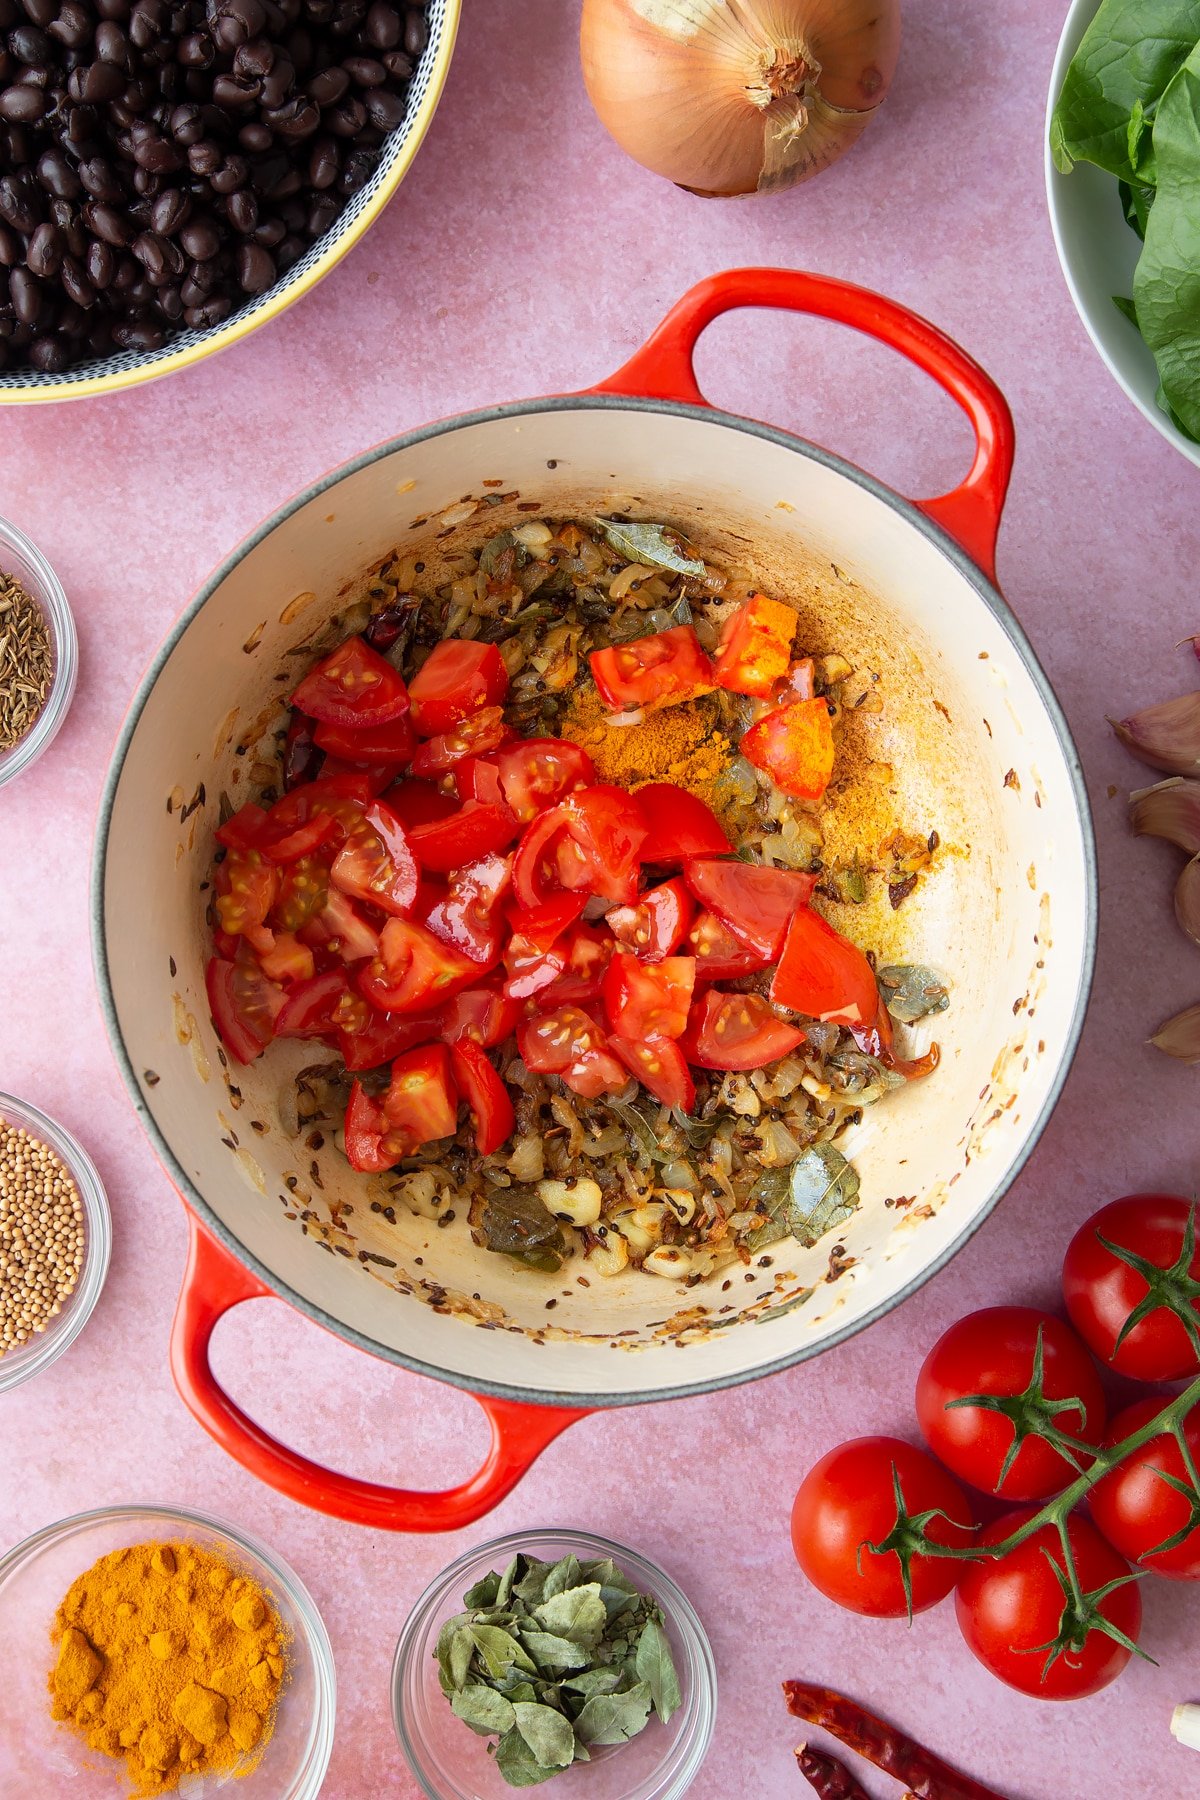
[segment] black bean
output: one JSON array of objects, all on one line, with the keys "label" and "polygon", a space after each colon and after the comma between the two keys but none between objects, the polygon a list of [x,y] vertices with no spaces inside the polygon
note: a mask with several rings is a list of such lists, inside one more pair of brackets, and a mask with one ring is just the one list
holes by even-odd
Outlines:
[{"label": "black bean", "polygon": [[57,18],[48,28],[49,34],[69,51],[79,51],[92,40],[96,19],[87,5],[78,0],[64,0]]},{"label": "black bean", "polygon": [[276,278],[276,264],[270,253],[261,246],[248,242],[238,250],[236,258],[237,279],[242,290],[248,294],[262,293],[272,286]]},{"label": "black bean", "polygon": [[116,261],[112,248],[105,242],[93,240],[89,246],[86,255],[85,266],[88,279],[96,290],[103,290],[111,284],[116,272]]},{"label": "black bean", "polygon": [[7,224],[0,224],[0,267],[14,267],[23,259],[23,247],[21,237]]},{"label": "black bean", "polygon": [[240,149],[253,154],[260,154],[270,149],[276,140],[271,128],[260,121],[252,121],[242,126],[238,133],[238,144]]},{"label": "black bean", "polygon": [[286,235],[281,241],[276,252],[276,261],[280,269],[285,270],[294,264],[304,253],[307,246],[304,238],[299,233]]},{"label": "black bean", "polygon": [[189,195],[176,187],[162,191],[155,199],[150,214],[151,222],[154,230],[167,236],[173,236],[191,215],[193,201]]},{"label": "black bean", "polygon": [[172,323],[177,323],[182,320],[184,312],[184,303],[179,289],[172,286],[165,286],[159,289],[155,304],[162,316]]},{"label": "black bean", "polygon": [[277,134],[286,139],[301,139],[309,136],[321,126],[321,115],[317,107],[308,99],[297,98],[288,102],[282,107],[268,112],[266,116]]},{"label": "black bean", "polygon": [[312,187],[319,192],[329,189],[336,181],[340,167],[339,151],[333,140],[322,137],[314,141],[308,165],[309,180]]},{"label": "black bean", "polygon": [[367,117],[376,128],[385,133],[396,130],[403,122],[407,111],[406,100],[401,96],[379,88],[367,93],[364,101]]},{"label": "black bean", "polygon": [[281,218],[277,217],[258,222],[251,235],[253,241],[268,249],[274,249],[286,234],[286,225]]},{"label": "black bean", "polygon": [[124,350],[146,352],[161,348],[165,340],[165,335],[161,328],[147,320],[115,323],[112,328],[113,341]]},{"label": "black bean", "polygon": [[224,159],[219,145],[211,138],[204,138],[188,147],[187,162],[194,175],[209,176],[220,167]]},{"label": "black bean", "polygon": [[125,32],[117,22],[105,20],[97,26],[95,34],[95,47],[97,58],[101,61],[125,70],[128,66],[129,48]]},{"label": "black bean", "polygon": [[387,72],[383,64],[375,59],[364,56],[352,56],[344,59],[343,66],[358,87],[373,88],[381,86],[386,80]]},{"label": "black bean", "polygon": [[71,300],[80,307],[86,309],[94,305],[96,301],[96,290],[88,280],[83,268],[75,258],[69,256],[64,259],[60,274],[61,285]]},{"label": "black bean", "polygon": [[326,111],[323,121],[325,128],[340,137],[352,138],[361,130],[366,121],[367,114],[363,103],[355,97],[351,96]]},{"label": "black bean", "polygon": [[295,67],[288,58],[279,57],[270,71],[263,79],[261,87],[261,100],[264,108],[270,109],[281,106],[291,93],[295,82]]},{"label": "black bean", "polygon": [[379,50],[392,50],[399,44],[404,27],[400,12],[384,0],[374,0],[368,10],[365,23],[365,33],[372,46]]},{"label": "black bean", "polygon": [[315,200],[310,210],[307,225],[309,234],[314,240],[323,235],[343,209],[341,200],[331,195],[325,195]]},{"label": "black bean", "polygon": [[124,21],[128,19],[131,9],[131,0],[93,0],[96,11],[102,19]]},{"label": "black bean", "polygon": [[227,195],[234,192],[245,184],[249,175],[249,165],[243,157],[233,155],[223,160],[221,166],[210,174],[209,185],[218,194]]},{"label": "black bean", "polygon": [[25,82],[17,82],[0,92],[0,119],[21,123],[35,123],[43,117],[49,107],[49,98],[41,88]]},{"label": "black bean", "polygon": [[60,338],[46,336],[37,338],[30,344],[26,353],[29,363],[37,370],[48,373],[57,373],[63,371],[69,365],[70,357],[68,347]]},{"label": "black bean", "polygon": [[338,185],[341,192],[348,197],[360,190],[370,178],[377,160],[373,152],[356,150],[351,152],[343,168]]},{"label": "black bean", "polygon": [[238,49],[234,58],[233,73],[238,77],[249,80],[260,80],[270,72],[274,64],[276,52],[270,41],[264,38],[256,38]]},{"label": "black bean", "polygon": [[44,28],[49,26],[59,14],[59,0],[22,0],[24,11],[28,18],[33,24]]},{"label": "black bean", "polygon": [[28,235],[40,221],[43,209],[22,179],[15,175],[0,176],[0,217],[20,232]]},{"label": "black bean", "polygon": [[20,24],[10,32],[8,39],[8,49],[18,62],[30,64],[45,64],[53,59],[55,52],[54,42],[47,33],[34,24]]},{"label": "black bean", "polygon": [[60,150],[52,148],[44,152],[37,162],[38,179],[48,192],[59,198],[70,199],[77,197],[82,192],[82,184],[76,168],[68,157]]},{"label": "black bean", "polygon": [[41,306],[42,294],[40,283],[27,269],[15,268],[9,274],[10,300],[17,320],[30,326],[36,322]]},{"label": "black bean", "polygon": [[248,236],[253,232],[258,222],[258,206],[253,194],[249,189],[243,189],[230,196],[227,209],[227,215],[231,224],[239,234]]},{"label": "black bean", "polygon": [[426,18],[422,8],[409,7],[406,17],[404,36],[404,47],[407,53],[415,59],[419,57],[425,49],[428,41],[428,28]]},{"label": "black bean", "polygon": [[187,68],[206,69],[212,66],[216,53],[212,37],[207,32],[199,31],[188,34],[180,40],[177,50],[178,61]]},{"label": "black bean", "polygon": [[203,217],[196,217],[189,221],[179,232],[179,241],[186,254],[195,260],[204,261],[216,256],[221,244],[220,235],[213,221]]},{"label": "black bean", "polygon": [[344,68],[336,66],[327,69],[316,75],[308,82],[306,90],[309,98],[321,108],[334,104],[344,96],[350,85],[350,77]]},{"label": "black bean", "polygon": [[105,202],[93,201],[84,207],[85,222],[96,237],[117,248],[123,248],[128,244],[133,234],[123,213]]},{"label": "black bean", "polygon": [[253,106],[260,94],[261,80],[244,78],[231,74],[220,74],[215,77],[212,86],[213,101],[224,110],[239,110]]},{"label": "black bean", "polygon": [[97,157],[84,160],[78,166],[79,179],[82,187],[93,199],[103,201],[121,201],[124,197],[124,188],[112,165],[103,158]]},{"label": "black bean", "polygon": [[405,53],[399,50],[386,52],[382,58],[386,68],[391,76],[398,80],[406,81],[411,77],[414,65],[412,59]]},{"label": "black bean", "polygon": [[30,273],[39,278],[50,278],[56,274],[61,265],[65,249],[63,233],[56,225],[47,222],[38,226],[29,239],[26,249],[26,262]]},{"label": "black bean", "polygon": [[174,139],[186,147],[198,142],[204,135],[204,122],[200,107],[193,104],[184,103],[174,107],[169,114],[169,129]]},{"label": "black bean", "polygon": [[222,322],[231,313],[233,302],[227,295],[217,295],[206,299],[199,304],[185,309],[184,318],[187,325],[193,329],[208,329]]}]

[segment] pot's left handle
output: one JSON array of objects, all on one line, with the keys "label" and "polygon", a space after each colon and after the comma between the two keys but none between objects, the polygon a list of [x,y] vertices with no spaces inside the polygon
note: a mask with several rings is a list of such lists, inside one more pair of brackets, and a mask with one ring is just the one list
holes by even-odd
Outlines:
[{"label": "pot's left handle", "polygon": [[473,1394],[489,1420],[492,1438],[484,1462],[475,1474],[458,1486],[440,1491],[401,1489],[366,1481],[323,1467],[277,1441],[234,1402],[217,1383],[209,1363],[209,1344],[214,1327],[227,1310],[245,1301],[273,1294],[189,1214],[190,1239],[188,1259],[171,1333],[171,1367],[179,1393],[197,1420],[228,1453],[258,1478],[303,1505],[356,1524],[397,1531],[440,1532],[465,1527],[491,1510],[511,1491],[548,1444],[589,1410],[530,1405]]}]

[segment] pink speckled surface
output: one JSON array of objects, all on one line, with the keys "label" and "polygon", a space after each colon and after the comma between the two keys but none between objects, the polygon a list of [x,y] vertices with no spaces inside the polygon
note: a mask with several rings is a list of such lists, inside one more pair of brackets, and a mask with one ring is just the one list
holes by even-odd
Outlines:
[{"label": "pink speckled surface", "polygon": [[[1015,1800],[1100,1800],[1197,1792],[1200,1763],[1168,1737],[1171,1704],[1200,1696],[1194,1597],[1181,1586],[1146,1583],[1146,1643],[1161,1666],[1132,1666],[1112,1695],[1064,1709],[1022,1699],[995,1685],[968,1657],[946,1608],[907,1628],[840,1615],[803,1586],[790,1557],[786,1512],[803,1469],[844,1434],[911,1430],[911,1377],[937,1332],[972,1305],[1051,1298],[1065,1240],[1095,1203],[1135,1186],[1194,1186],[1196,1076],[1142,1046],[1149,1028],[1200,993],[1200,964],[1170,919],[1171,851],[1129,839],[1119,793],[1138,773],[1108,734],[1103,715],[1184,687],[1193,669],[1176,640],[1196,629],[1197,475],[1137,414],[1105,373],[1074,314],[1056,264],[1041,191],[1041,110],[1063,3],[908,0],[900,75],[884,116],[853,155],[810,188],[766,201],[701,204],[627,163],[592,118],[576,69],[576,5],[568,0],[468,0],[458,56],[427,144],[388,215],[324,285],[272,327],[199,368],[121,399],[1,415],[0,507],[40,543],[70,591],[82,638],[82,680],[69,724],[39,767],[0,797],[5,836],[0,861],[0,1083],[55,1113],[90,1146],[110,1189],[117,1239],[108,1288],[84,1337],[52,1371],[0,1402],[0,1547],[80,1507],[141,1498],[205,1507],[260,1533],[294,1564],[324,1610],[339,1664],[339,1721],[328,1800],[416,1797],[387,1712],[389,1656],[409,1604],[438,1568],[471,1541],[528,1524],[572,1523],[632,1541],[683,1580],[711,1630],[723,1684],[716,1740],[695,1800],[798,1793],[777,1680],[796,1673],[842,1685],[905,1723]],[[493,1519],[450,1539],[406,1540],[324,1522],[256,1484],[207,1439],[176,1400],[165,1364],[168,1324],[184,1251],[184,1214],[139,1131],[109,1055],[92,989],[86,886],[95,808],[111,742],[142,667],[209,567],[284,496],[363,446],[403,428],[493,400],[583,385],[614,369],[687,284],[720,266],[773,260],[874,285],[927,313],[974,352],[1006,389],[1018,422],[1018,464],[1000,550],[1001,579],[1062,697],[1081,748],[1099,827],[1102,915],[1098,982],[1082,1050],[1058,1112],[1018,1186],[953,1266],[869,1334],[771,1382],[712,1398],[593,1417],[561,1438]],[[742,314],[713,328],[700,351],[701,377],[714,400],[798,429],[913,492],[936,492],[965,466],[966,431],[948,401],[885,353],[824,325]],[[353,1353],[273,1302],[258,1302],[220,1328],[219,1365],[235,1394],[291,1442],[360,1473],[443,1484],[474,1466],[483,1430],[471,1401]]]}]

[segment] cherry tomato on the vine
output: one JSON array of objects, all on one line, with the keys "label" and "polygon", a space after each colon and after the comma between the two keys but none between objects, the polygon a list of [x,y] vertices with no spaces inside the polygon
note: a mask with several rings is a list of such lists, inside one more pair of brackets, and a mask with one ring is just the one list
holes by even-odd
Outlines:
[{"label": "cherry tomato on the vine", "polygon": [[[1016,1690],[1047,1700],[1077,1699],[1097,1692],[1115,1679],[1130,1659],[1131,1649],[1083,1616],[1072,1598],[1061,1539],[1054,1524],[1045,1524],[1006,1556],[965,1563],[956,1598],[957,1620],[967,1645],[988,1670]],[[1136,1645],[1141,1623],[1141,1600],[1127,1564],[1084,1517],[1072,1513],[1067,1522],[1068,1539],[1082,1597],[1125,1638]],[[986,1526],[977,1540],[979,1547],[1000,1543],[1036,1514],[1032,1508],[1020,1508]],[[1103,1596],[1100,1591],[1115,1582],[1122,1583]]]},{"label": "cherry tomato on the vine", "polygon": [[[1094,1458],[1085,1452],[1065,1452],[1040,1432],[1057,1433],[1096,1447],[1103,1432],[1107,1409],[1097,1370],[1085,1346],[1070,1327],[1052,1315],[1027,1307],[1007,1306],[986,1309],[958,1320],[930,1350],[917,1379],[916,1406],[919,1424],[930,1449],[954,1473],[977,1488],[1013,1500],[1042,1498],[1066,1487]],[[962,1400],[977,1395],[989,1397],[993,1405],[963,1406]]]},{"label": "cherry tomato on the vine", "polygon": [[1089,1219],[1069,1244],[1063,1267],[1063,1292],[1070,1319],[1095,1354],[1118,1372],[1142,1381],[1168,1381],[1200,1375],[1200,1249],[1197,1245],[1194,1203],[1180,1196],[1152,1193],[1126,1196],[1107,1205]]},{"label": "cherry tomato on the vine", "polygon": [[[1200,1499],[1194,1501],[1174,1483],[1189,1485],[1189,1473],[1177,1439],[1168,1433],[1151,1439],[1102,1478],[1087,1496],[1093,1520],[1106,1539],[1125,1557],[1155,1574],[1177,1580],[1200,1580]],[[1151,1421],[1163,1408],[1163,1399],[1147,1398],[1134,1403],[1112,1419],[1107,1441],[1115,1445]],[[1197,1405],[1183,1420],[1183,1434],[1194,1468],[1200,1472],[1200,1409]],[[1157,1553],[1158,1547],[1182,1532],[1187,1532],[1175,1546]]]},{"label": "cherry tomato on the vine", "polygon": [[[793,1548],[802,1571],[823,1594],[849,1610],[877,1617],[903,1617],[909,1610],[900,1551],[892,1547],[878,1554],[865,1546],[885,1542],[898,1524],[897,1482],[908,1516],[934,1512],[924,1528],[929,1539],[952,1547],[970,1544],[976,1527],[970,1502],[958,1483],[927,1454],[902,1440],[884,1436],[870,1436],[849,1441],[832,1450],[809,1471],[796,1494],[791,1521]],[[914,1614],[938,1603],[952,1591],[963,1565],[959,1561],[916,1553],[910,1557],[911,1609]]]}]

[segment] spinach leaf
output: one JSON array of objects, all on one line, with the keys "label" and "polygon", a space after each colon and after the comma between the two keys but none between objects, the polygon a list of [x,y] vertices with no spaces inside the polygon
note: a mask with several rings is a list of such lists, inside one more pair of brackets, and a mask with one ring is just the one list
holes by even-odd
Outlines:
[{"label": "spinach leaf", "polygon": [[1057,168],[1067,173],[1076,161],[1089,161],[1128,182],[1153,181],[1159,145],[1149,146],[1145,127],[1175,76],[1200,38],[1200,0],[1103,0],[1067,72],[1051,124],[1051,148]]},{"label": "spinach leaf", "polygon": [[1129,184],[1123,181],[1118,184],[1123,211],[1127,222],[1144,242],[1147,222],[1156,191],[1154,187],[1140,183]]},{"label": "spinach leaf", "polygon": [[1148,219],[1145,244],[1135,272],[1133,294],[1139,328],[1156,359],[1162,390],[1173,413],[1189,436],[1200,442],[1200,48],[1198,44],[1163,96],[1154,124],[1154,145],[1159,178],[1155,202]]}]

